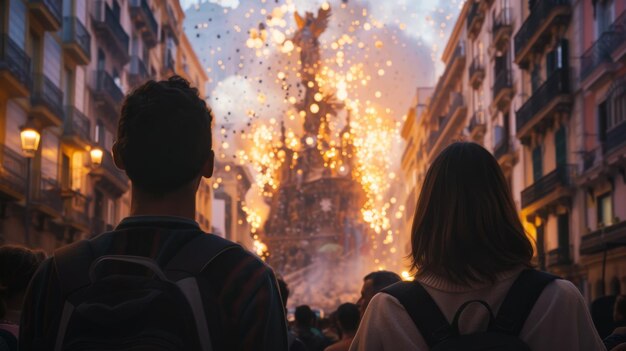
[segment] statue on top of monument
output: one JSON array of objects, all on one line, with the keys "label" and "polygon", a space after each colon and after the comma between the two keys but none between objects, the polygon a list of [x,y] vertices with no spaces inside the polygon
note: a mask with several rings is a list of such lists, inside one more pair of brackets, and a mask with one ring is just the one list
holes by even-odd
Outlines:
[{"label": "statue on top of monument", "polygon": [[304,18],[296,11],[294,15],[298,30],[293,38],[293,42],[301,49],[300,54],[300,58],[304,73],[302,77],[303,82],[312,81],[315,76],[316,68],[320,60],[319,43],[318,39],[327,28],[331,12],[329,7],[325,9],[320,7],[316,18],[311,12],[306,12]]}]

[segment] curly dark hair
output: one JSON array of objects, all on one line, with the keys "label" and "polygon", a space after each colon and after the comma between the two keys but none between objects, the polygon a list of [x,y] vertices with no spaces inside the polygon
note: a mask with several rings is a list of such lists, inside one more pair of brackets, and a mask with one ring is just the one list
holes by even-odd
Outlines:
[{"label": "curly dark hair", "polygon": [[179,76],[172,76],[167,80],[158,82],[151,80],[138,87],[127,96],[122,107],[114,151],[118,160],[122,163],[129,178],[138,189],[157,195],[163,194],[179,189],[197,177],[208,159],[212,154],[211,124],[213,116],[205,101],[200,97],[197,89],[192,87],[186,80]]}]

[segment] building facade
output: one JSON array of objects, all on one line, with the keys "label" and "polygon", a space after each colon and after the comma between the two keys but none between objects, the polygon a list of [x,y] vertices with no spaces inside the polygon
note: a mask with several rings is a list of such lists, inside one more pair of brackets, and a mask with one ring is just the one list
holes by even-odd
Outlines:
[{"label": "building facade", "polygon": [[624,52],[626,45],[626,0],[544,0],[528,1],[506,0],[469,0],[464,5],[442,56],[447,68],[438,80],[423,116],[424,125],[410,139],[405,135],[414,121],[409,114],[403,132],[408,145],[402,163],[406,174],[421,172],[406,159],[421,160],[419,144],[427,156],[426,166],[448,144],[455,140],[471,140],[484,145],[498,160],[508,181],[526,230],[536,243],[536,262],[538,266],[572,280],[590,300],[609,294],[622,293],[626,287],[626,182],[624,160],[626,144],[626,92],[624,78],[626,71]]},{"label": "building facade", "polygon": [[[177,1],[120,0],[92,1],[57,0],[46,1],[2,0],[0,4],[1,12],[0,25],[2,36],[0,43],[0,128],[1,197],[0,243],[13,243],[42,248],[49,252],[66,243],[112,228],[130,212],[129,182],[124,173],[114,166],[110,152],[114,140],[121,104],[126,93],[148,79],[162,79],[178,72],[200,89],[201,97],[205,96],[206,75],[182,31],[183,12]],[[25,158],[21,146],[20,131],[26,126],[36,129],[40,135],[39,147],[33,158]],[[104,151],[100,165],[92,162],[91,151],[96,148]],[[210,206],[201,205],[202,216],[210,218]],[[204,192],[211,191],[211,186],[200,187]]]}]

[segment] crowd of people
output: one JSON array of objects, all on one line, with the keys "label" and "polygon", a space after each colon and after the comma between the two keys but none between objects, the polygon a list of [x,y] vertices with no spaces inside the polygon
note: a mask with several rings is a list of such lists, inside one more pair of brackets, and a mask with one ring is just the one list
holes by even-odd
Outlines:
[{"label": "crowd of people", "polygon": [[450,145],[434,160],[425,177],[413,218],[410,255],[415,280],[405,283],[393,272],[374,272],[364,277],[360,300],[340,305],[328,318],[321,318],[307,305],[297,306],[293,322],[288,322],[285,312],[290,289],[258,257],[236,244],[201,231],[195,220],[195,196],[201,177],[212,177],[214,156],[211,146],[212,113],[195,88],[178,76],[165,81],[149,81],[129,94],[124,101],[112,155],[116,166],[126,172],[132,184],[131,213],[114,230],[58,249],[51,257],[20,247],[8,246],[0,248],[0,350],[244,350],[368,351],[373,350],[626,350],[626,300],[619,296],[614,305],[615,330],[602,340],[583,297],[571,282],[538,270],[533,265],[533,245],[523,229],[504,175],[494,157],[477,143],[457,142]]}]

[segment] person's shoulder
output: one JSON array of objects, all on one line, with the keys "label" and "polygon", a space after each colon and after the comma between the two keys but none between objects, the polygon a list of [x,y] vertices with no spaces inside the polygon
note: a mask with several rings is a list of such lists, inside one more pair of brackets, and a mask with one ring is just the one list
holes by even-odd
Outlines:
[{"label": "person's shoulder", "polygon": [[547,285],[544,290],[540,296],[540,300],[541,299],[547,298],[555,302],[565,303],[584,302],[584,300],[579,290],[571,281],[564,279],[556,279]]}]

